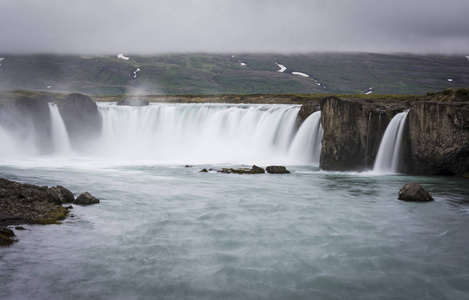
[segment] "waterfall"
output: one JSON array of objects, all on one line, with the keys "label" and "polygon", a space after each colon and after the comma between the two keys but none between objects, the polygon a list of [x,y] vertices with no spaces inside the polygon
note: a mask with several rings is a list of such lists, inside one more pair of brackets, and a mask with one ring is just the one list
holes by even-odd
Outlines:
[{"label": "waterfall", "polygon": [[[51,115],[51,130],[50,135],[52,155],[60,156],[63,161],[70,159],[74,161],[105,161],[117,164],[123,163],[150,164],[255,164],[263,165],[272,164],[305,164],[318,163],[322,130],[319,122],[321,113],[316,113],[308,118],[297,132],[296,121],[300,106],[296,105],[193,104],[170,104],[154,103],[144,107],[117,106],[113,103],[98,103],[98,109],[102,119],[102,126],[97,136],[83,137],[78,142],[84,146],[76,149],[70,146],[77,142],[73,136],[69,136],[57,106],[51,103],[49,107]],[[25,157],[32,159],[42,157],[31,138],[24,140],[6,128],[0,128],[0,136],[8,144],[0,148],[0,154],[7,152],[20,160]],[[21,153],[15,149],[32,149],[26,153]]]},{"label": "waterfall", "polygon": [[289,152],[289,156],[294,163],[295,159],[296,159],[298,163],[302,163],[307,162],[319,166],[321,149],[321,143],[323,132],[321,124],[321,112],[317,111],[309,116],[302,124],[299,129],[291,145]]},{"label": "waterfall", "polygon": [[64,154],[70,152],[70,144],[66,128],[57,106],[55,103],[49,103],[49,107],[51,115],[51,131],[54,154]]},{"label": "waterfall", "polygon": [[378,152],[375,164],[373,171],[380,173],[395,173],[399,172],[399,165],[401,158],[401,148],[405,124],[408,111],[405,111],[394,116],[394,117],[389,124],[383,136]]}]

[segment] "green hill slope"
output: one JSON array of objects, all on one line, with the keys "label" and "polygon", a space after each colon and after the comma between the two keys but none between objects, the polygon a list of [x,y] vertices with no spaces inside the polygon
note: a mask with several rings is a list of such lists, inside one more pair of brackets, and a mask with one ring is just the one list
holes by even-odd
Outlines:
[{"label": "green hill slope", "polygon": [[[28,56],[0,55],[3,59],[0,63],[0,90],[20,89],[65,92],[78,92],[96,95],[142,94],[165,94],[169,95],[188,94],[235,94],[332,93],[363,94],[371,92],[381,94],[420,94],[452,88],[469,87],[469,60],[463,56],[440,56],[390,55],[367,53],[318,53],[295,55],[263,54],[178,54],[151,56],[138,56],[128,55],[128,60],[112,56],[83,57],[77,56],[37,55]],[[281,64],[287,68],[284,72],[279,72]]]}]

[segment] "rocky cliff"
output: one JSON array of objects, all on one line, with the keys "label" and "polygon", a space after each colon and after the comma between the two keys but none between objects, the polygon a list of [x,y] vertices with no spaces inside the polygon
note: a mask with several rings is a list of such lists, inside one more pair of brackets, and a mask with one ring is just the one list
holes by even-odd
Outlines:
[{"label": "rocky cliff", "polygon": [[[418,98],[413,101],[404,101],[393,99],[354,99],[340,98],[333,96],[320,100],[321,124],[324,130],[320,163],[320,167],[325,170],[335,170],[342,171],[372,169],[376,158],[383,135],[390,121],[397,113],[409,109],[403,142],[401,171],[411,174],[428,175],[444,175],[469,174],[469,102],[453,102],[466,99],[457,96],[463,93],[459,90],[454,93],[447,93],[447,97],[443,97],[439,94]],[[310,103],[303,106],[298,117],[299,124],[315,111],[315,104]]]},{"label": "rocky cliff", "polygon": [[392,99],[386,99],[376,100],[368,99],[368,101],[360,100],[341,99],[333,96],[324,98],[320,103],[321,115],[321,124],[324,130],[320,163],[321,168],[327,170],[363,170],[372,167],[378,151],[381,139],[388,124],[394,115],[406,108],[407,103],[393,101]]},{"label": "rocky cliff", "polygon": [[51,149],[51,121],[50,123],[51,118],[49,109],[47,96],[41,94],[33,95],[25,94],[1,99],[0,104],[0,126],[7,128],[23,139],[30,139],[34,140],[37,149],[42,153],[48,153]]},{"label": "rocky cliff", "polygon": [[415,102],[411,107],[408,117],[408,145],[405,150],[404,156],[405,172],[413,174],[444,175],[464,174],[469,172],[469,103],[455,102],[446,102],[442,103],[432,102]]},{"label": "rocky cliff", "polygon": [[82,94],[73,93],[57,101],[57,104],[68,133],[71,144],[75,149],[86,148],[85,141],[98,137],[98,135],[101,131],[102,121],[96,103],[89,97]]}]

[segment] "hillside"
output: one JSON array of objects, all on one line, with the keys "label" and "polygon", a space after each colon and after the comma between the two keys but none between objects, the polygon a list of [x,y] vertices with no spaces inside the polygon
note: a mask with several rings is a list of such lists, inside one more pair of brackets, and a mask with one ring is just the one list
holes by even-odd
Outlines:
[{"label": "hillside", "polygon": [[295,55],[265,54],[173,54],[153,56],[141,56],[125,55],[120,58],[116,55],[91,57],[75,56],[36,55],[27,56],[0,55],[0,90],[18,89],[57,92],[78,92],[94,95],[148,94],[167,95],[260,94],[367,94],[422,94],[439,91],[449,88],[455,89],[469,87],[469,59],[463,56],[443,56],[391,55],[367,53],[318,53]]}]

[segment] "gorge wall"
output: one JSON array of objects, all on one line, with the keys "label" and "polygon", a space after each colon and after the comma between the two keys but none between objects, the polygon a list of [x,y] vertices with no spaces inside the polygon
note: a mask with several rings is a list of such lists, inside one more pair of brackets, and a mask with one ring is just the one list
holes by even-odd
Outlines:
[{"label": "gorge wall", "polygon": [[408,117],[408,126],[407,147],[405,147],[404,156],[405,172],[413,174],[443,175],[464,174],[469,173],[469,103],[455,103],[449,102],[445,103],[429,102],[416,102],[412,104]]},{"label": "gorge wall", "polygon": [[[398,113],[406,109],[407,103],[397,101],[390,99],[372,100],[342,99],[334,96],[330,96],[323,99],[317,103],[313,102],[303,105],[299,115],[299,123],[307,117],[307,113],[316,109],[321,111],[321,122],[324,132],[322,142],[322,148],[320,162],[320,167],[325,170],[335,170],[339,171],[356,170],[360,171],[366,169],[372,168],[378,151],[380,142],[386,128],[391,119]],[[302,111],[306,112],[302,115]]]},{"label": "gorge wall", "polygon": [[413,101],[397,101],[390,99],[377,99],[359,100],[342,99],[332,96],[320,100],[321,122],[324,131],[320,163],[320,167],[325,170],[335,170],[339,171],[372,169],[374,164],[381,140],[388,124],[397,113],[409,109],[402,148],[402,160],[400,170],[405,173],[423,175],[460,175],[469,173],[469,102],[436,102],[431,99],[417,99]]}]

